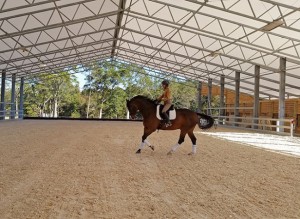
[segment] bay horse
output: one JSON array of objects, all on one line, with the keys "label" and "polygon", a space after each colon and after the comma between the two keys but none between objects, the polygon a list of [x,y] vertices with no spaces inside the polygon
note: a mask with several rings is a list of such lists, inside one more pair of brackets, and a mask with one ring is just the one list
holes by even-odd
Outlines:
[{"label": "bay horse", "polygon": [[142,114],[143,118],[144,132],[140,146],[136,153],[140,153],[146,143],[154,151],[154,146],[146,139],[150,134],[159,129],[164,130],[173,130],[180,129],[180,134],[179,138],[178,143],[174,145],[168,153],[168,156],[176,151],[176,150],[184,141],[186,135],[187,133],[192,142],[192,152],[188,155],[192,155],[196,153],[196,138],[193,132],[197,123],[200,129],[207,129],[211,128],[214,124],[214,119],[210,116],[201,113],[197,113],[188,109],[176,109],[176,118],[173,120],[171,120],[172,124],[171,126],[167,127],[161,123],[161,122],[156,116],[157,103],[149,98],[144,96],[139,95],[134,97],[130,100],[126,100],[129,112],[131,119],[135,119],[138,111]]}]

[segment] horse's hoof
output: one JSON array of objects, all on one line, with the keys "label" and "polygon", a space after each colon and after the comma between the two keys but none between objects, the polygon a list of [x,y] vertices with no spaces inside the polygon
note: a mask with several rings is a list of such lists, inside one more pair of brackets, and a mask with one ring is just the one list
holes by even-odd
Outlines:
[{"label": "horse's hoof", "polygon": [[172,150],[171,150],[167,153],[167,155],[171,155],[175,152]]},{"label": "horse's hoof", "polygon": [[189,155],[195,155],[195,153],[191,152],[189,153],[187,154]]},{"label": "horse's hoof", "polygon": [[154,146],[152,145],[148,146],[154,151]]},{"label": "horse's hoof", "polygon": [[141,153],[141,149],[138,149],[136,152],[136,154],[140,154]]}]

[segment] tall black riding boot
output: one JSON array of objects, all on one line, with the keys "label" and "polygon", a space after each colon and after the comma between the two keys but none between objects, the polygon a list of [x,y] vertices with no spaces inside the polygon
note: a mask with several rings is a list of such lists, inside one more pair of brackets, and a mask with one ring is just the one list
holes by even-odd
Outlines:
[{"label": "tall black riding boot", "polygon": [[168,114],[165,112],[162,113],[164,118],[166,122],[166,127],[173,125],[172,124],[170,121]]}]

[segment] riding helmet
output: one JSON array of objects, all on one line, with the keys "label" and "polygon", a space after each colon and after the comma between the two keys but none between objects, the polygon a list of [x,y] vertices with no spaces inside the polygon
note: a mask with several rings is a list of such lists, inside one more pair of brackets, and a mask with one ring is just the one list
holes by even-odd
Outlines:
[{"label": "riding helmet", "polygon": [[169,81],[167,80],[163,80],[162,83],[163,85],[167,85],[168,86],[169,85]]}]

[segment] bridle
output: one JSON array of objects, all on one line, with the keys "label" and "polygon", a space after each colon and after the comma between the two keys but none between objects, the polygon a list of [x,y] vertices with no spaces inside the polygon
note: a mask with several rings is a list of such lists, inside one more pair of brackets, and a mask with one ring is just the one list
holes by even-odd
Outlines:
[{"label": "bridle", "polygon": [[[136,116],[135,116],[138,111],[139,111],[137,106],[135,104],[131,104],[131,107],[130,108],[131,110],[134,106],[134,110],[136,110],[136,112],[134,116],[130,115],[132,114],[129,115],[132,120],[135,120],[136,118]],[[130,110],[129,111],[130,114]]]}]

